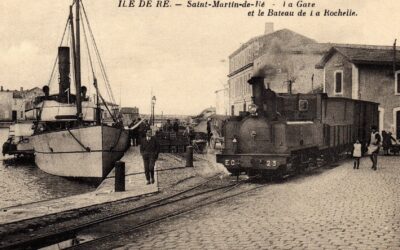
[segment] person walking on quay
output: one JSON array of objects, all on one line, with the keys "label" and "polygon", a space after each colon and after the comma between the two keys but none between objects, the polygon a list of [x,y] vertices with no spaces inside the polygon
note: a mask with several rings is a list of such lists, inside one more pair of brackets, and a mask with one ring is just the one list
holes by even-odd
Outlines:
[{"label": "person walking on quay", "polygon": [[382,145],[384,153],[384,155],[389,155],[389,149],[390,149],[392,145],[392,141],[397,142],[395,138],[393,137],[391,132],[387,132],[383,130],[382,133]]},{"label": "person walking on quay", "polygon": [[156,139],[152,134],[152,130],[150,128],[146,133],[146,137],[141,141],[140,150],[143,159],[145,174],[147,182],[147,185],[155,182],[154,177],[154,169],[155,163],[158,158],[159,150],[159,145]]},{"label": "person walking on quay", "polygon": [[353,146],[353,152],[354,164],[353,169],[359,169],[360,159],[362,155],[362,146],[358,139],[356,141]]},{"label": "person walking on quay", "polygon": [[130,129],[133,127],[140,121],[140,118],[138,118],[139,120],[136,119],[134,120],[128,125],[130,138],[132,142],[132,144],[130,145],[137,146],[138,141],[137,138],[138,132],[138,128]]},{"label": "person walking on quay", "polygon": [[211,118],[208,118],[207,121],[207,142],[210,147],[210,142],[212,134],[211,129]]},{"label": "person walking on quay", "polygon": [[381,140],[381,136],[380,136],[376,126],[371,126],[371,130],[370,139],[368,145],[368,153],[373,164],[371,168],[376,171],[377,169],[378,154],[379,152]]}]

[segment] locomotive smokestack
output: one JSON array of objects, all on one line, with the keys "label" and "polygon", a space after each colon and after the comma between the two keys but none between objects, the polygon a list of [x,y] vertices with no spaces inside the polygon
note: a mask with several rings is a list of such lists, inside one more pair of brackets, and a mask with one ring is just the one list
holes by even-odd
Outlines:
[{"label": "locomotive smokestack", "polygon": [[264,77],[256,76],[248,80],[248,83],[252,86],[253,98],[254,104],[258,107],[257,112],[259,116],[265,116],[271,120],[275,120],[277,116],[276,113],[277,109],[276,102],[276,96],[275,92],[270,89],[271,88],[266,89],[264,83]]},{"label": "locomotive smokestack", "polygon": [[[265,90],[264,81],[264,77],[259,76],[253,77],[247,81],[252,86],[253,100],[254,104],[258,107],[263,111],[263,95]],[[259,115],[263,115],[264,112],[259,113]]]},{"label": "locomotive smokestack", "polygon": [[59,102],[63,103],[67,103],[69,98],[68,97],[70,94],[70,48],[68,47],[59,47],[58,50],[59,72],[60,76],[59,89]]}]

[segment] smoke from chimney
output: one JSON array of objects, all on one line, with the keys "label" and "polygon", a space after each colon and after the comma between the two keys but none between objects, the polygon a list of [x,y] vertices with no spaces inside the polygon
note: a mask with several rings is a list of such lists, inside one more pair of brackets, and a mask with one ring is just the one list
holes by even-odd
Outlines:
[{"label": "smoke from chimney", "polygon": [[265,30],[264,34],[269,34],[274,32],[274,23],[270,22],[266,22],[265,25]]}]

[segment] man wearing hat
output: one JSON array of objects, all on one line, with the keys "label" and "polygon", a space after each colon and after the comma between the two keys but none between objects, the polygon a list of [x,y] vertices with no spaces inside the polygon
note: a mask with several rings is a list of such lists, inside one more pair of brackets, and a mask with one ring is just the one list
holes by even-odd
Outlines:
[{"label": "man wearing hat", "polygon": [[142,156],[144,164],[144,168],[147,182],[147,185],[155,182],[154,177],[154,169],[155,163],[158,158],[159,150],[159,145],[156,139],[152,134],[152,130],[150,128],[146,133],[146,137],[142,139],[140,147],[140,152]]}]

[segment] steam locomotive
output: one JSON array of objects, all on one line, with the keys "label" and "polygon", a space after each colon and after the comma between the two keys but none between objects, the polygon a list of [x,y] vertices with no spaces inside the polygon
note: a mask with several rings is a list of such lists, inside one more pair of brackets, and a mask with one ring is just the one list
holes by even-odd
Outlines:
[{"label": "steam locomotive", "polygon": [[225,124],[224,131],[225,147],[221,154],[216,154],[217,162],[223,164],[233,175],[238,175],[244,172],[249,175],[259,174],[276,175],[282,175],[300,171],[322,159],[324,162],[334,161],[338,158],[351,152],[353,143],[358,139],[362,143],[368,140],[370,128],[378,123],[378,103],[338,97],[328,97],[325,93],[307,94],[293,94],[289,93],[279,94],[264,86],[264,77],[253,77],[247,82],[252,86],[253,96],[253,103],[249,108],[249,112],[241,112],[240,116],[231,117]]}]

